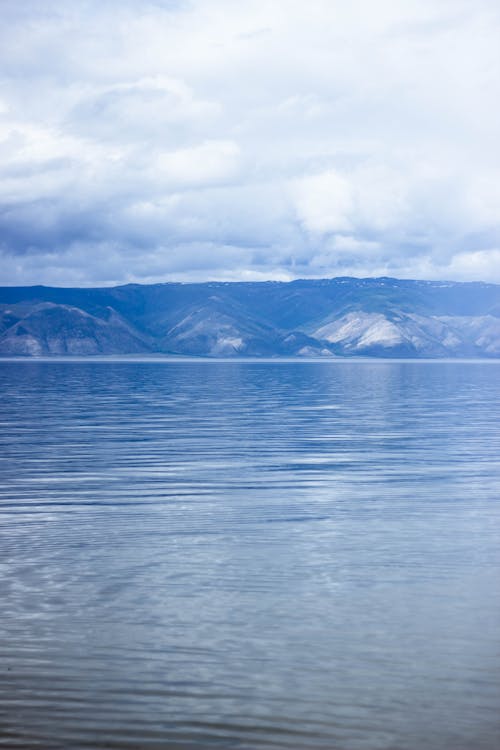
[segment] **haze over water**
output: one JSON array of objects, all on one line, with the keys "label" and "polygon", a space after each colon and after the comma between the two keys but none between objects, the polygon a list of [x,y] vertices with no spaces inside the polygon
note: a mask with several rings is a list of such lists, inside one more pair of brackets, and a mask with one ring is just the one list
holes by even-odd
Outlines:
[{"label": "haze over water", "polygon": [[60,750],[86,748],[190,748],[378,750],[496,750],[500,745],[500,492],[500,362],[304,361],[0,361],[0,746]]}]

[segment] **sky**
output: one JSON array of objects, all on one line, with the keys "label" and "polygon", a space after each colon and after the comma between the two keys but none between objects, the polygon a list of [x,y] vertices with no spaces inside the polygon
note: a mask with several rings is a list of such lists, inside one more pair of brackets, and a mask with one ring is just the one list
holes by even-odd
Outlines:
[{"label": "sky", "polygon": [[139,282],[316,278],[351,275],[428,279],[500,281],[500,4],[495,0],[73,0],[0,0],[0,283],[92,286]]}]

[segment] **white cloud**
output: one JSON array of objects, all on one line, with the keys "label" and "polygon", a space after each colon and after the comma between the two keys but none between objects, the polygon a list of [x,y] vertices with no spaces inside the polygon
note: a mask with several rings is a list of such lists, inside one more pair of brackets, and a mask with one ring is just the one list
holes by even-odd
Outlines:
[{"label": "white cloud", "polygon": [[298,217],[307,231],[319,234],[347,231],[352,229],[351,218],[354,208],[354,199],[353,190],[349,181],[333,170],[302,178],[294,183],[292,187],[292,192]]},{"label": "white cloud", "polygon": [[1,95],[0,110],[0,245],[3,249],[3,282],[101,283],[128,279],[289,277],[349,273],[428,277],[500,279],[497,249],[500,245],[499,59],[500,11],[495,0],[390,0],[345,2],[341,0],[250,0],[244,4],[227,0],[155,1],[79,0],[70,3],[3,0],[0,36]]},{"label": "white cloud", "polygon": [[234,177],[238,166],[239,150],[237,144],[231,141],[207,141],[198,145],[173,151],[161,152],[157,155],[153,168],[158,178],[176,186],[191,185],[207,185],[219,183]]},{"label": "white cloud", "polygon": [[449,277],[463,280],[488,281],[498,279],[498,273],[500,266],[500,249],[489,249],[458,253],[452,257],[449,266]]}]

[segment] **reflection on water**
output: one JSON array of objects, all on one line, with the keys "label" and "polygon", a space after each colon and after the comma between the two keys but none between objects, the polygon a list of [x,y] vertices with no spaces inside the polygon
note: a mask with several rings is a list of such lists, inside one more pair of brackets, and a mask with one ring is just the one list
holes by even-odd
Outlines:
[{"label": "reflection on water", "polygon": [[495,363],[327,362],[6,362],[0,362],[0,552],[0,746],[51,749],[98,748],[323,748],[345,750],[496,750],[500,745],[500,548],[500,365]]}]

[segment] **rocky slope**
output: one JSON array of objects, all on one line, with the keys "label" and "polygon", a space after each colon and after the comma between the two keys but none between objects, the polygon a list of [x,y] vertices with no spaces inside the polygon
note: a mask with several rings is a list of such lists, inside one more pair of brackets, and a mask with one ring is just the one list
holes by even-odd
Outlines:
[{"label": "rocky slope", "polygon": [[121,354],[154,352],[203,356],[324,356],[495,357],[500,356],[500,286],[492,284],[412,281],[392,279],[339,279],[303,280],[287,283],[275,282],[133,285],[104,289],[67,289],[43,287],[0,287],[0,354],[6,356]]}]

